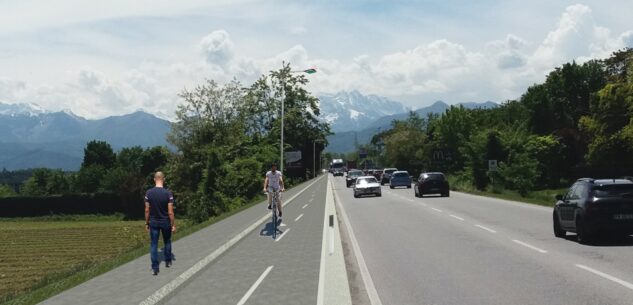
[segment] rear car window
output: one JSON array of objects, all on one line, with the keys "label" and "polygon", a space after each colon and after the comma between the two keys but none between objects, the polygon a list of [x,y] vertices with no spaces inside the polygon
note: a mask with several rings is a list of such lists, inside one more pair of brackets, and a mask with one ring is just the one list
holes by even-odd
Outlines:
[{"label": "rear car window", "polygon": [[594,188],[593,193],[595,197],[633,197],[633,184],[623,184],[619,185],[615,184],[616,185],[605,185]]},{"label": "rear car window", "polygon": [[406,173],[396,173],[395,172],[394,177],[407,177],[410,176]]},{"label": "rear car window", "polygon": [[425,179],[428,180],[433,180],[444,181],[445,178],[444,175],[440,174],[427,174],[426,176],[425,174]]},{"label": "rear car window", "polygon": [[374,178],[360,178],[362,179],[357,179],[357,184],[364,184],[373,183],[377,183],[377,180]]},{"label": "rear car window", "polygon": [[362,173],[363,172],[357,171],[353,171],[348,174],[351,176],[360,176]]},{"label": "rear car window", "polygon": [[389,170],[385,170],[385,174],[386,173],[390,174],[396,171],[395,169],[387,169]]}]

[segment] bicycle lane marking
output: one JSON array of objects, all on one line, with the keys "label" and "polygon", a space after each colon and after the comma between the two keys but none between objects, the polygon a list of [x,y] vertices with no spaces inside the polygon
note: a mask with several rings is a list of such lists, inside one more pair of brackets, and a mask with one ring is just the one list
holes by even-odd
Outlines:
[{"label": "bicycle lane marking", "polygon": [[[224,244],[205,257],[174,279],[159,289],[138,305],[154,305],[158,303],[168,295],[208,265],[238,242],[249,234],[266,221],[270,219],[270,215],[266,213],[267,214],[241,232],[236,235]],[[285,206],[289,204],[306,190],[313,186],[316,183],[322,180],[322,178],[318,178],[281,205]]]}]

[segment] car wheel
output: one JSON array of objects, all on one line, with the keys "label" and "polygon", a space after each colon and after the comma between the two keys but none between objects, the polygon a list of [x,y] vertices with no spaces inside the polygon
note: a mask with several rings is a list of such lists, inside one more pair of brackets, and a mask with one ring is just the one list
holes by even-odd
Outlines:
[{"label": "car wheel", "polygon": [[419,195],[414,187],[414,195],[417,199],[419,196]]},{"label": "car wheel", "polygon": [[409,185],[406,187],[410,189],[411,187],[411,185]]},{"label": "car wheel", "polygon": [[381,197],[383,195],[381,193],[377,193],[376,195],[377,197]]},{"label": "car wheel", "polygon": [[555,237],[562,238],[564,238],[566,235],[566,231],[561,228],[559,219],[557,213],[554,213],[553,216],[553,228]]},{"label": "car wheel", "polygon": [[577,241],[581,244],[590,244],[592,237],[590,233],[588,232],[585,224],[583,219],[579,216],[576,221],[576,225]]},{"label": "car wheel", "polygon": [[358,194],[354,193],[354,198],[358,198],[359,197]]},{"label": "car wheel", "polygon": [[444,197],[449,197],[450,195],[451,194],[447,191],[447,192],[441,195]]},{"label": "car wheel", "polygon": [[395,189],[393,188],[395,187],[390,185],[390,189]]}]

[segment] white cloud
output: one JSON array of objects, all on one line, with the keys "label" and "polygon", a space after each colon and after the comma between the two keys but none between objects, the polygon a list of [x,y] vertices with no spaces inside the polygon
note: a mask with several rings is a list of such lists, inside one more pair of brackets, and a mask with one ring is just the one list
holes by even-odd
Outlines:
[{"label": "white cloud", "polygon": [[[544,79],[545,75],[555,67],[567,61],[609,56],[611,52],[626,46],[633,47],[633,32],[614,33],[609,28],[596,24],[590,7],[582,5],[573,5],[564,10],[554,28],[542,35],[542,41],[529,41],[515,34],[508,34],[503,38],[485,43],[479,48],[446,39],[438,39],[379,55],[368,55],[360,45],[358,54],[347,60],[325,55],[313,56],[314,51],[300,43],[290,44],[283,50],[265,56],[253,57],[232,32],[222,29],[198,36],[184,53],[192,56],[180,56],[136,62],[121,72],[112,72],[103,67],[90,66],[68,71],[68,77],[56,82],[37,83],[16,79],[0,79],[0,101],[37,103],[51,110],[70,108],[77,114],[91,118],[130,112],[140,108],[165,116],[172,116],[179,101],[177,94],[184,88],[192,88],[207,78],[222,82],[236,78],[247,84],[268,71],[279,68],[282,62],[290,63],[296,69],[316,66],[319,72],[310,76],[309,88],[316,93],[335,92],[341,90],[358,90],[364,93],[382,95],[403,100],[416,109],[440,98],[450,103],[487,100],[502,101],[518,97],[529,86]],[[283,27],[294,33],[301,34],[306,28]]]}]

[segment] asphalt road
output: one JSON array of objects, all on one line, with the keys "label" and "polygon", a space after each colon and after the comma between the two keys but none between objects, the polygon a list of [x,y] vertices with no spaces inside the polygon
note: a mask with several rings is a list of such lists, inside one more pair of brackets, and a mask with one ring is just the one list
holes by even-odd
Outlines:
[{"label": "asphalt road", "polygon": [[570,233],[567,239],[554,238],[552,231],[552,209],[538,206],[452,192],[450,198],[433,197],[415,198],[412,189],[391,189],[383,186],[383,196],[354,199],[351,189],[345,187],[344,179],[336,177],[333,181],[337,203],[346,215],[381,304],[593,304],[633,304],[633,239],[605,241],[593,246],[580,245],[575,240],[575,235]]},{"label": "asphalt road", "polygon": [[[272,238],[270,215],[264,202],[177,241],[172,245],[176,260],[171,268],[165,268],[162,263],[159,276],[151,276],[149,255],[144,256],[53,297],[41,303],[46,305],[91,304],[296,304],[317,304],[328,179],[324,176],[313,181],[309,181],[287,192],[282,197],[289,202],[285,207],[280,235],[276,239]],[[264,223],[259,222],[267,217]]]}]

